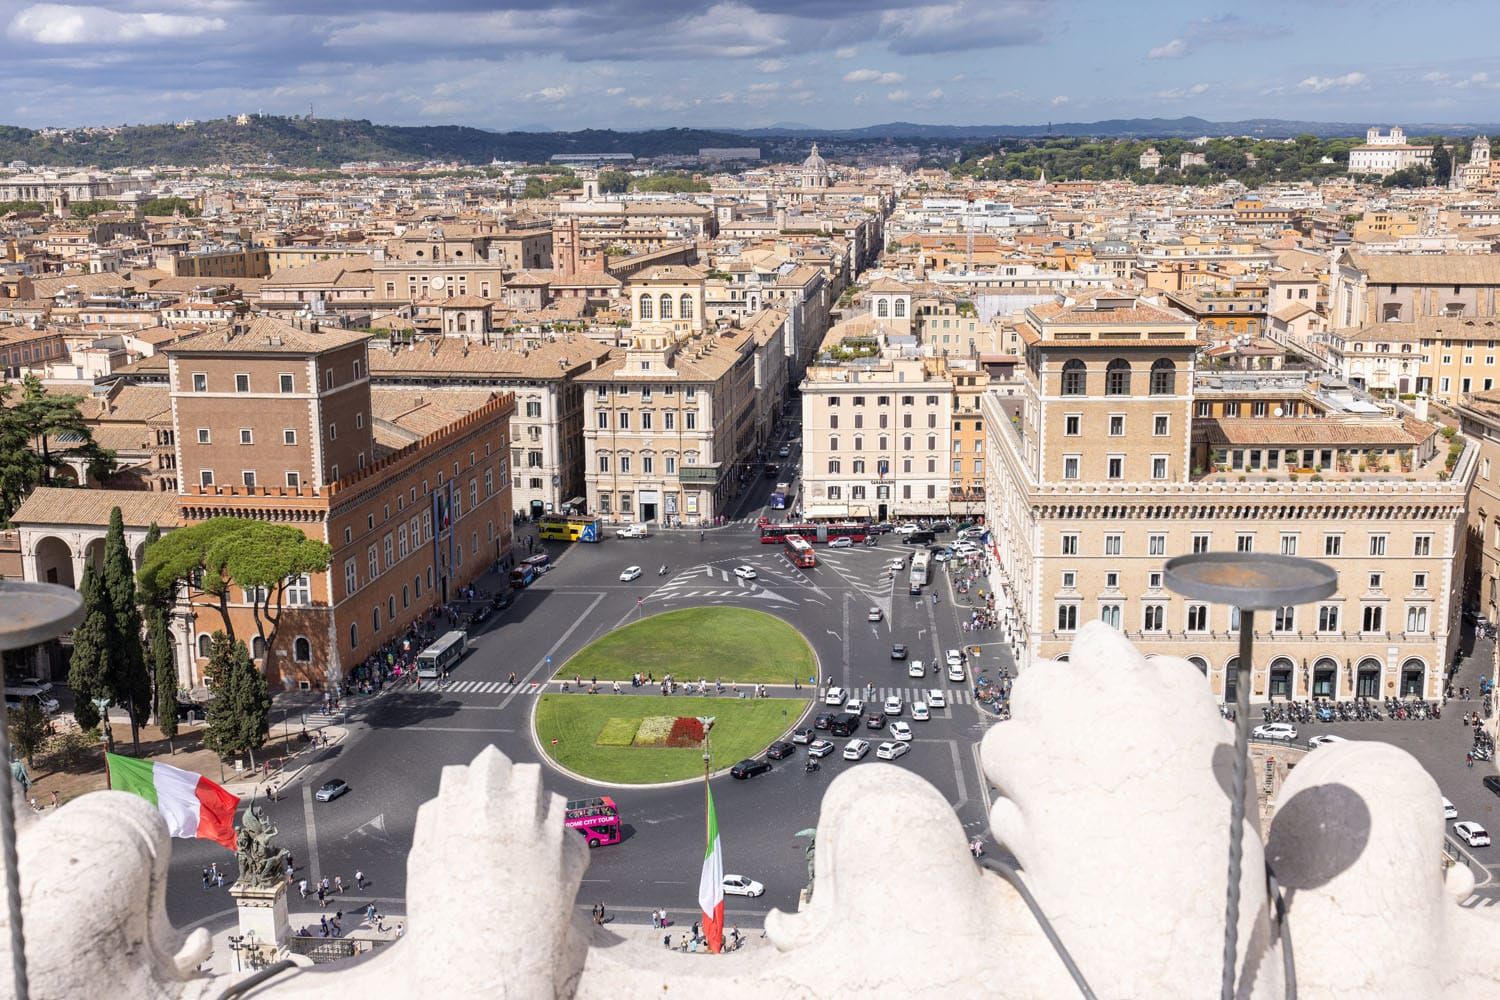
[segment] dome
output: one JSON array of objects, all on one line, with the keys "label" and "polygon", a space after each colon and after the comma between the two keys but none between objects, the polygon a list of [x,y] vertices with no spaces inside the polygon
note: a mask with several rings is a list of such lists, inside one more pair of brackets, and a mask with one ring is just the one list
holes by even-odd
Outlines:
[{"label": "dome", "polygon": [[826,161],[819,155],[816,143],[813,143],[809,157],[804,160],[801,169],[802,187],[827,187],[829,180],[829,171]]}]

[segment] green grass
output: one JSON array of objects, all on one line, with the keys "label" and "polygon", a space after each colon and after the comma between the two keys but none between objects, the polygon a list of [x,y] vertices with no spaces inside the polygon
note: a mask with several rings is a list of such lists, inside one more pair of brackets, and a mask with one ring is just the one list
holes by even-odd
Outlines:
[{"label": "green grass", "polygon": [[560,667],[556,677],[597,678],[604,681],[629,680],[633,673],[650,671],[658,681],[669,672],[676,680],[721,679],[725,682],[790,684],[794,677],[804,682],[815,673],[815,660],[809,644],[794,628],[772,615],[747,609],[722,607],[685,609],[655,615],[622,627],[596,640]]},{"label": "green grass", "polygon": [[609,746],[630,746],[634,740],[640,719],[630,718],[611,717],[605,721],[596,738],[596,742],[600,745]]},{"label": "green grass", "polygon": [[643,784],[692,778],[703,773],[701,748],[651,748],[601,745],[602,730],[622,730],[649,715],[715,716],[711,737],[712,767],[716,772],[744,758],[757,755],[796,721],[807,707],[807,698],[754,699],[566,694],[546,694],[539,699],[534,720],[540,748],[566,769],[597,780],[626,784]]}]

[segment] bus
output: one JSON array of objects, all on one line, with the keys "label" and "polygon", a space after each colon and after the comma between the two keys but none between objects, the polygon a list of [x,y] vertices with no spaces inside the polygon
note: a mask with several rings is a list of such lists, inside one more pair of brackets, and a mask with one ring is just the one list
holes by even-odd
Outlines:
[{"label": "bus", "polygon": [[814,543],[829,542],[842,537],[847,537],[856,544],[864,542],[871,532],[868,524],[861,522],[802,523],[792,522],[772,523],[766,518],[761,518],[758,524],[761,544],[779,543],[788,535],[797,534]]},{"label": "bus", "polygon": [[930,581],[931,557],[930,552],[924,549],[918,551],[913,554],[910,570],[910,593],[919,594],[922,587]]},{"label": "bus", "polygon": [[417,673],[419,678],[439,678],[453,666],[467,652],[467,634],[462,631],[451,631],[446,633],[417,655]]},{"label": "bus", "polygon": [[802,568],[816,568],[817,562],[812,545],[801,536],[793,534],[784,537],[784,551],[787,558],[796,566]]},{"label": "bus", "polygon": [[565,823],[568,828],[576,830],[585,837],[589,848],[620,843],[621,839],[619,813],[616,803],[608,796],[567,801],[565,809]]},{"label": "bus", "polygon": [[604,538],[599,517],[583,515],[546,514],[538,520],[538,531],[540,539],[549,540],[599,542]]},{"label": "bus", "polygon": [[774,509],[786,509],[791,502],[792,492],[789,482],[778,482],[769,498],[769,508]]}]

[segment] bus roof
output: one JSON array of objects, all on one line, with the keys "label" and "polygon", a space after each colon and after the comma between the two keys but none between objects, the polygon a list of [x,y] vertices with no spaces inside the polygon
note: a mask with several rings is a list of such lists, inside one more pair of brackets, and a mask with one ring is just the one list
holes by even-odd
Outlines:
[{"label": "bus roof", "polygon": [[598,797],[567,801],[565,808],[569,811],[584,809],[606,807],[614,810],[616,806],[611,796]]},{"label": "bus roof", "polygon": [[418,655],[429,654],[437,655],[454,645],[467,639],[466,632],[456,630],[448,632],[441,636]]}]

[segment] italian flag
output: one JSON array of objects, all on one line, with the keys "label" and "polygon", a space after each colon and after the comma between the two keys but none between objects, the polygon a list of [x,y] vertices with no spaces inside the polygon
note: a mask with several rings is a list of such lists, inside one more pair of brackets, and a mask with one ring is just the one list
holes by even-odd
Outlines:
[{"label": "italian flag", "polygon": [[724,876],[723,855],[711,790],[706,789],[707,828],[706,849],[700,881],[699,900],[703,916],[703,933],[710,951],[716,953],[721,952],[723,936],[724,908],[723,880]]},{"label": "italian flag", "polygon": [[240,798],[199,774],[160,763],[112,754],[105,754],[112,789],[137,795],[155,804],[167,825],[170,836],[177,838],[200,838],[214,841],[231,850],[236,848],[234,820]]}]

